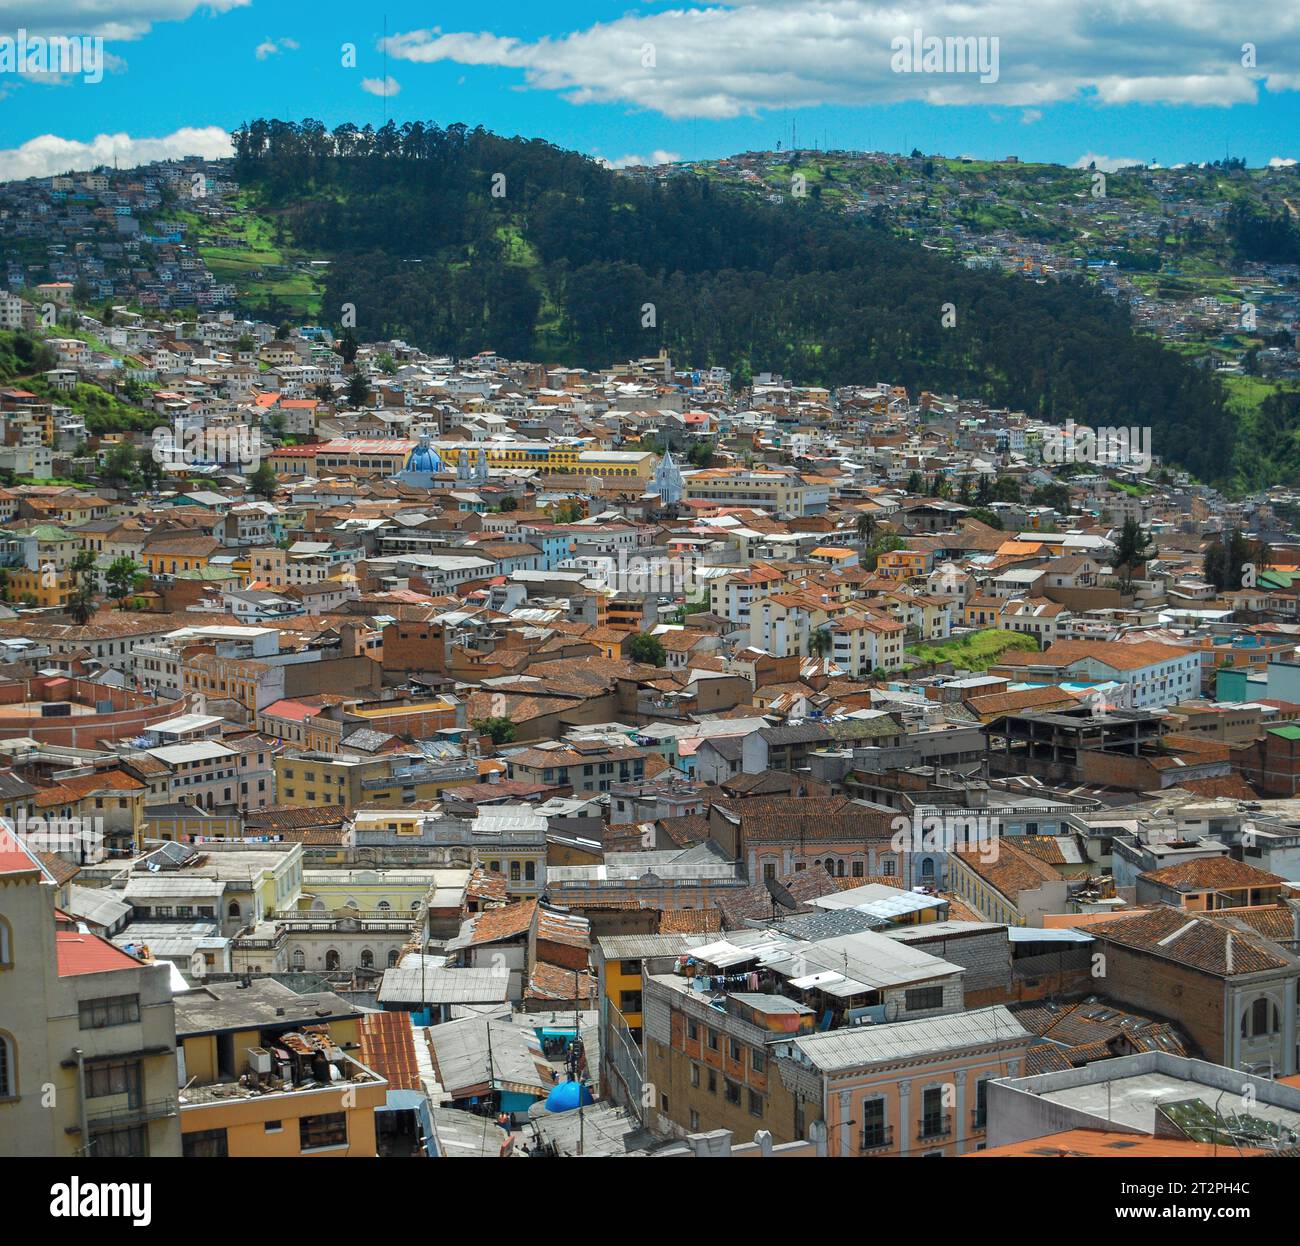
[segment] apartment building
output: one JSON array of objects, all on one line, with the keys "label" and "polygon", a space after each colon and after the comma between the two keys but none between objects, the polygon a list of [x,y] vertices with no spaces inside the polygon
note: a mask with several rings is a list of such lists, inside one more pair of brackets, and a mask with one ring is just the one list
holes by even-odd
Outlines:
[{"label": "apartment building", "polygon": [[7,824],[0,831],[0,1156],[104,1157],[173,1156],[181,1154],[175,1018],[169,968],[162,964],[146,964],[58,916],[60,886],[52,869],[22,843]]}]

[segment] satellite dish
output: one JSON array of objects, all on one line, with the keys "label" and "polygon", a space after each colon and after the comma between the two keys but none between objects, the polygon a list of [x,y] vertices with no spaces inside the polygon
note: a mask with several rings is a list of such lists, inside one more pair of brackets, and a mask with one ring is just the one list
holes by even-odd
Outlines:
[{"label": "satellite dish", "polygon": [[778,905],[789,910],[798,909],[798,902],[786,887],[774,878],[765,878],[764,883],[767,890],[772,899],[774,906]]}]

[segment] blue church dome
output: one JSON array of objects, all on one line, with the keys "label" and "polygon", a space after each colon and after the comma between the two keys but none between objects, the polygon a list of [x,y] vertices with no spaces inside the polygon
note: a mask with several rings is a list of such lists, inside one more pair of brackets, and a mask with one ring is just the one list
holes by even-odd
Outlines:
[{"label": "blue church dome", "polygon": [[412,472],[434,473],[443,471],[442,460],[438,454],[427,442],[423,441],[412,449],[405,464],[405,471]]},{"label": "blue church dome", "polygon": [[545,1109],[552,1113],[574,1110],[580,1106],[593,1104],[594,1100],[587,1086],[583,1083],[571,1081],[556,1084],[549,1093],[545,1101]]}]

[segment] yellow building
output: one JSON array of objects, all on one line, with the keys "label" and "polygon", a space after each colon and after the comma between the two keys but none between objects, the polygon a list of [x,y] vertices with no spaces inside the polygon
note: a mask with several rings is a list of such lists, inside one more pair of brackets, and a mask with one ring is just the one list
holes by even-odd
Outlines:
[{"label": "yellow building", "polygon": [[181,1080],[180,1113],[182,1151],[186,1157],[292,1157],[303,1156],[376,1157],[375,1109],[384,1105],[388,1082],[354,1058],[360,1047],[359,1010],[329,991],[300,995],[267,977],[243,986],[237,983],[209,985],[176,997],[176,1027]]}]

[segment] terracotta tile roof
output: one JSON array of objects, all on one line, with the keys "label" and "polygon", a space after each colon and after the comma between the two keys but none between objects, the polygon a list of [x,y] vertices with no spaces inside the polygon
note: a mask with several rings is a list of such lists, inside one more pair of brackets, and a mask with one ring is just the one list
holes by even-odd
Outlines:
[{"label": "terracotta tile roof", "polygon": [[482,912],[470,919],[473,924],[470,940],[472,946],[511,939],[527,933],[532,923],[538,904],[537,900],[529,900]]},{"label": "terracotta tile roof", "polygon": [[1125,947],[1219,977],[1227,977],[1290,967],[1296,961],[1243,923],[1215,919],[1170,908],[1156,908],[1143,913],[1089,926],[1088,930],[1096,939]]},{"label": "terracotta tile roof", "polygon": [[1291,908],[1284,904],[1222,909],[1208,915],[1211,919],[1232,922],[1241,922],[1271,941],[1285,945],[1295,941],[1296,935],[1295,920]]},{"label": "terracotta tile roof", "polygon": [[1264,871],[1243,862],[1226,857],[1187,860],[1158,870],[1141,873],[1138,877],[1182,892],[1217,889],[1278,887],[1288,881],[1281,876]]},{"label": "terracotta tile roof", "polygon": [[585,971],[579,971],[576,975],[573,970],[538,960],[532,969],[524,992],[525,998],[546,1000],[575,1001],[575,984],[577,991],[576,998],[585,1005],[596,999],[596,985],[594,977]]},{"label": "terracotta tile roof", "polygon": [[694,909],[690,910],[668,910],[661,912],[658,934],[699,934],[720,932],[722,928],[721,913],[715,909]]},{"label": "terracotta tile roof", "polygon": [[986,848],[979,845],[958,846],[954,855],[965,865],[1009,900],[1015,901],[1020,892],[1038,890],[1046,882],[1059,881],[1061,876],[1048,865],[1006,838],[997,842],[997,851],[990,860]]},{"label": "terracotta tile roof", "polygon": [[1142,1134],[1084,1129],[1075,1129],[1042,1136],[1001,1146],[966,1152],[963,1157],[1044,1157],[1067,1158],[1073,1157],[1222,1158],[1266,1155],[1262,1149],[1227,1147],[1185,1139],[1159,1138]]},{"label": "terracotta tile roof", "polygon": [[57,886],[61,886],[75,877],[80,873],[80,866],[71,863],[54,853],[38,852],[36,855]]}]

